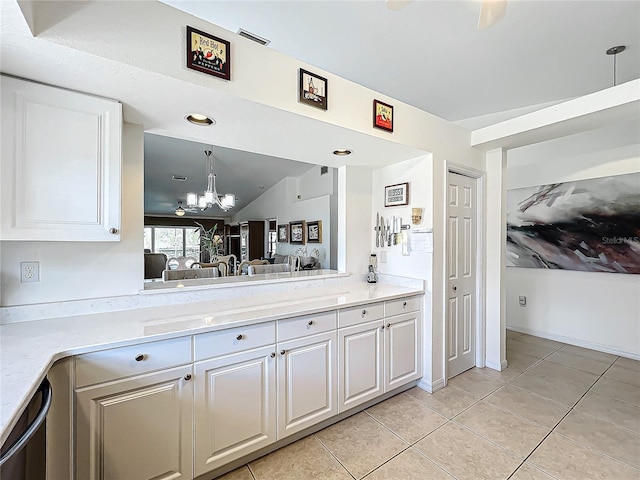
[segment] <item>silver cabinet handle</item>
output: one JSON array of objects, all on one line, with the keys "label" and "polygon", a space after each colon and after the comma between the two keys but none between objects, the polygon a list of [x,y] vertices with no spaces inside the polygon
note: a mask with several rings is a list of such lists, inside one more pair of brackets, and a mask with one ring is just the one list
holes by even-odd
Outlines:
[{"label": "silver cabinet handle", "polygon": [[275,358],[276,354],[275,352],[272,352],[270,355],[271,358]]},{"label": "silver cabinet handle", "polygon": [[238,340],[238,341],[243,339],[245,337],[241,334],[239,334],[238,336],[237,334],[236,340]]},{"label": "silver cabinet handle", "polygon": [[184,376],[184,380],[187,381],[191,380],[192,376],[191,374],[187,374]]},{"label": "silver cabinet handle", "polygon": [[308,322],[308,326],[312,326],[314,324],[313,320],[309,320]]},{"label": "silver cabinet handle", "polygon": [[137,354],[135,357],[135,361],[139,362],[145,360],[146,356],[147,355],[141,354]]},{"label": "silver cabinet handle", "polygon": [[362,315],[366,315],[367,311],[366,309],[363,309],[361,313]]},{"label": "silver cabinet handle", "polygon": [[457,286],[454,285],[453,287],[453,291],[457,291]]},{"label": "silver cabinet handle", "polygon": [[118,233],[119,233],[118,229],[116,228],[110,228],[109,231],[110,234],[114,234],[114,235]]},{"label": "silver cabinet handle", "polygon": [[391,325],[389,322],[386,326],[388,330],[391,326]]},{"label": "silver cabinet handle", "polygon": [[385,326],[383,325],[379,328],[382,330],[384,330]]},{"label": "silver cabinet handle", "polygon": [[406,308],[407,304],[406,300],[404,303],[403,301],[403,308]]},{"label": "silver cabinet handle", "polygon": [[285,355],[286,354],[286,350],[282,349],[281,351],[280,349],[280,354],[283,355]]}]

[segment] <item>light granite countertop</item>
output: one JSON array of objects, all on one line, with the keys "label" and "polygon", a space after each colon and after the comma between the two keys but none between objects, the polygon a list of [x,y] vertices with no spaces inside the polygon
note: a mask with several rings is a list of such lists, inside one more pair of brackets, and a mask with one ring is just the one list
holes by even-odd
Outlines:
[{"label": "light granite countertop", "polygon": [[206,332],[319,312],[408,296],[422,294],[424,290],[387,284],[367,284],[362,282],[343,284],[233,298],[227,301],[205,301],[45,319],[0,325],[0,445],[4,442],[11,429],[55,361],[65,357],[104,349]]}]

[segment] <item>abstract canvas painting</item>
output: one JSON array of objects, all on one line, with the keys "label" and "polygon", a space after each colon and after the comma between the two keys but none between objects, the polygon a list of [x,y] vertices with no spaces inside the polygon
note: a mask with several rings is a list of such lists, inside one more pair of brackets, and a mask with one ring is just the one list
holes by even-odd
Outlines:
[{"label": "abstract canvas painting", "polygon": [[509,190],[507,194],[507,266],[634,274],[640,274],[640,173],[628,174]]}]

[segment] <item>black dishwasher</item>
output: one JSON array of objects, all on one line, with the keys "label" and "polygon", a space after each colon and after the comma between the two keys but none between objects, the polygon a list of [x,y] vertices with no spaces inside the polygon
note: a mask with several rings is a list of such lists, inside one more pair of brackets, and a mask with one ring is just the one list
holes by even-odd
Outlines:
[{"label": "black dishwasher", "polygon": [[0,479],[7,480],[45,480],[46,476],[45,461],[45,420],[51,404],[52,390],[49,381],[45,378],[0,450]]}]

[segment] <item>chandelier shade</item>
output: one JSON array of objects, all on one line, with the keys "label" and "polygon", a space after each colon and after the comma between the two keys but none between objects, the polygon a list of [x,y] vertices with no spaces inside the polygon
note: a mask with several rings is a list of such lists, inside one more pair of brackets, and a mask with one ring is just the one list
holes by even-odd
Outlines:
[{"label": "chandelier shade", "polygon": [[215,205],[223,211],[227,211],[235,206],[236,200],[235,195],[230,193],[224,194],[218,194],[216,186],[216,175],[213,166],[213,150],[205,150],[207,178],[207,186],[202,195],[191,192],[187,193],[187,206],[190,208],[198,208],[202,211]]}]

